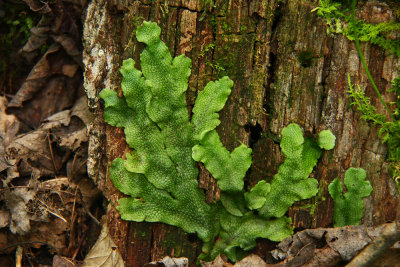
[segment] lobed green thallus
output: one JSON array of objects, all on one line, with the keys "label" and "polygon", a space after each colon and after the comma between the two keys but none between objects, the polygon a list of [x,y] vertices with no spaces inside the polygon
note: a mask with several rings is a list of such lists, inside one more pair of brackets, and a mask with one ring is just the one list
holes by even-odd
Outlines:
[{"label": "lobed green thallus", "polygon": [[[188,233],[196,233],[204,243],[202,259],[210,260],[224,252],[233,262],[244,256],[244,251],[254,248],[257,238],[267,238],[273,241],[280,241],[293,233],[290,219],[284,216],[290,206],[296,201],[313,197],[317,194],[318,181],[309,177],[321,154],[322,149],[332,149],[336,139],[330,131],[322,131],[317,142],[312,138],[304,138],[301,128],[296,124],[291,124],[282,130],[281,147],[285,160],[270,184],[262,180],[247,193],[244,189],[244,177],[251,164],[251,149],[242,144],[230,153],[223,145],[215,128],[220,124],[218,112],[223,108],[231,92],[233,81],[226,77],[210,83],[199,93],[194,106],[191,121],[189,119],[185,95],[191,70],[191,60],[182,55],[172,58],[167,47],[160,39],[160,29],[156,23],[146,22],[136,30],[137,39],[147,45],[140,57],[141,71],[137,70],[132,59],[124,61],[121,70],[123,78],[121,86],[124,97],[120,98],[115,91],[106,89],[99,93],[105,104],[104,120],[111,125],[124,128],[127,142],[132,151],[126,155],[126,159],[116,158],[110,166],[110,178],[118,189],[130,197],[120,199],[118,209],[123,220],[161,222],[180,227]],[[221,201],[210,204],[206,203],[204,193],[197,185],[198,169],[195,161],[201,161],[217,181],[221,191]]]},{"label": "lobed green thallus", "polygon": [[339,227],[349,225],[359,225],[362,219],[364,206],[363,202],[363,198],[369,196],[373,189],[369,181],[366,181],[366,171],[360,168],[349,168],[345,174],[344,183],[348,191],[343,195],[342,183],[337,177],[328,187],[330,194],[334,201],[334,226]]}]

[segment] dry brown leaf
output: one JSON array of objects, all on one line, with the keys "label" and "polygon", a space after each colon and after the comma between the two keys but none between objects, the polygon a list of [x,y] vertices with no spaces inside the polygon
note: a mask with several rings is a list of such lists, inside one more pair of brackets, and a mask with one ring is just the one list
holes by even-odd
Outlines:
[{"label": "dry brown leaf", "polygon": [[258,267],[266,267],[267,265],[263,259],[259,256],[254,254],[251,254],[235,264],[234,267],[251,267],[249,266]]},{"label": "dry brown leaf", "polygon": [[[18,169],[20,176],[29,175],[34,179],[36,179],[43,175],[54,175],[55,173],[54,167],[47,139],[48,133],[45,129],[40,129],[29,133],[20,135],[14,140],[10,144],[7,148],[7,153],[8,157],[15,165],[19,165]],[[6,183],[9,183],[14,177],[7,177]]]},{"label": "dry brown leaf", "polygon": [[108,228],[106,223],[103,223],[103,227],[99,237],[95,244],[89,252],[84,260],[82,267],[123,267],[124,265],[123,260],[115,244],[111,238],[109,234]]},{"label": "dry brown leaf", "polygon": [[[66,127],[62,127],[52,130],[52,135],[56,140],[59,146],[69,149],[73,151],[77,151],[83,144],[88,141],[87,129],[85,121],[89,121],[92,119],[85,112],[89,112],[86,103],[87,102],[79,101],[76,103],[85,103],[86,110],[79,107],[76,109],[73,108],[71,112],[71,119],[70,124]],[[86,96],[82,99],[86,100]]]},{"label": "dry brown leaf", "polygon": [[[46,240],[55,247],[60,249],[64,247],[66,238],[65,234],[69,225],[68,219],[72,216],[67,207],[72,208],[75,204],[75,198],[74,189],[70,188],[69,192],[64,189],[69,186],[69,181],[67,177],[63,177],[49,180],[26,187],[7,188],[7,190],[3,190],[2,195],[11,214],[11,221],[10,228],[11,232],[21,234],[28,234],[23,238],[37,240]],[[32,223],[36,224],[35,231],[30,232]],[[51,222],[57,221],[57,226],[42,222]]]},{"label": "dry brown leaf", "polygon": [[233,265],[227,262],[227,260],[225,256],[218,255],[212,262],[209,262],[201,261],[201,266],[204,267],[232,267]]},{"label": "dry brown leaf", "polygon": [[52,266],[55,267],[75,267],[76,265],[69,259],[65,257],[61,257],[61,256],[56,255],[53,257],[53,261]]},{"label": "dry brown leaf", "polygon": [[21,121],[32,128],[36,128],[42,123],[45,118],[49,117],[55,113],[62,111],[70,107],[74,104],[74,99],[82,81],[82,77],[79,73],[79,64],[76,63],[75,60],[66,54],[59,44],[53,43],[32,69],[25,81],[9,103],[7,107],[14,108],[13,112]]},{"label": "dry brown leaf", "polygon": [[8,105],[8,107],[22,107],[23,102],[30,99],[46,84],[47,80],[51,75],[51,64],[47,57],[59,51],[59,46],[56,44],[50,46],[46,52],[33,68],[26,79],[26,80],[18,91],[13,97],[11,101]]},{"label": "dry brown leaf", "polygon": [[59,112],[52,115],[44,120],[43,124],[41,126],[42,129],[50,129],[63,126],[67,126],[70,124],[71,120],[71,115],[70,117],[71,110],[65,110],[60,112]]},{"label": "dry brown leaf", "polygon": [[374,227],[368,227],[361,225],[359,226],[350,226],[334,228],[329,228],[307,229],[297,233],[294,235],[283,240],[271,254],[276,260],[285,260],[275,265],[276,266],[333,266],[340,261],[349,261],[361,250],[372,241],[375,237],[379,235],[385,225]]},{"label": "dry brown leaf", "polygon": [[[43,243],[34,243],[29,245],[38,248],[47,243],[56,249],[58,253],[65,253],[68,245],[67,241],[70,236],[71,217],[72,209],[77,206],[80,202],[76,195],[74,188],[68,188],[69,184],[69,178],[64,177],[48,180],[28,187],[18,187],[3,191],[3,195],[8,207],[10,204],[18,205],[18,210],[11,210],[13,218],[17,217],[21,221],[18,226],[30,226],[30,231],[26,230],[23,238],[23,242],[40,241]],[[21,242],[21,236],[10,235],[10,243],[16,243]],[[17,198],[15,192],[20,193]],[[83,211],[75,210],[75,213]],[[18,216],[21,214],[25,216]]]},{"label": "dry brown leaf", "polygon": [[254,254],[250,254],[250,255],[244,258],[240,261],[234,264],[234,265],[228,262],[226,258],[220,255],[211,262],[207,262],[201,261],[201,266],[204,267],[264,267],[268,266],[263,259],[259,256]]},{"label": "dry brown leaf", "polygon": [[[329,247],[326,247],[322,249],[315,249],[315,252],[313,257],[306,263],[301,266],[307,267],[322,266],[326,267],[330,267],[337,266],[337,264],[341,261],[342,261],[340,254],[333,249]],[[284,265],[286,266],[290,266],[289,263],[288,265]],[[293,265],[291,266],[295,266],[297,265]]]},{"label": "dry brown leaf", "polygon": [[[50,150],[49,145],[49,137],[59,145],[68,151],[77,151],[84,143],[88,141],[86,122],[92,121],[92,115],[89,110],[86,103],[86,97],[82,97],[76,103],[71,110],[66,110],[56,113],[45,119],[43,123],[38,130],[32,131],[28,133],[17,136],[6,148],[7,161],[3,162],[4,168],[11,170],[7,178],[6,183],[19,176],[26,175],[31,175],[35,179],[44,175],[50,176],[55,175],[58,170],[66,163],[63,158],[65,154],[58,154]],[[82,162],[76,162],[74,168],[81,166]],[[19,172],[15,169],[17,164],[19,167]]]},{"label": "dry brown leaf", "polygon": [[89,110],[87,102],[88,101],[86,96],[83,96],[76,101],[72,109],[71,116],[76,116],[78,117],[87,125],[93,121],[94,119],[94,114]]},{"label": "dry brown leaf", "polygon": [[[27,42],[24,46],[20,51],[20,52],[25,53],[30,53],[35,51],[42,47],[46,42],[48,37],[48,33],[50,32],[51,28],[49,25],[51,20],[47,17],[42,17],[37,26],[31,28],[30,30],[31,34]],[[29,60],[30,56],[29,58],[28,56],[28,62]]]},{"label": "dry brown leaf", "polygon": [[11,216],[10,217],[10,212],[6,210],[0,210],[0,229],[5,227],[9,225]]},{"label": "dry brown leaf", "polygon": [[0,157],[0,172],[5,170],[12,166],[13,166],[13,162],[9,162],[9,161],[6,157],[6,148],[9,144],[15,137],[18,132],[20,127],[20,123],[15,115],[11,115],[6,113],[7,99],[0,96]]},{"label": "dry brown leaf", "polygon": [[76,182],[71,182],[70,180],[71,188],[73,188],[75,184],[79,188],[80,194],[81,192],[83,202],[87,209],[90,209],[95,202],[96,201],[98,201],[99,197],[101,194],[101,192],[94,183],[93,180],[86,176],[80,179]]},{"label": "dry brown leaf", "polygon": [[18,188],[13,190],[5,190],[3,193],[3,199],[5,200],[7,207],[10,211],[11,215],[10,230],[12,233],[19,234],[27,234],[30,230],[30,221],[31,217],[28,213],[26,204],[34,198],[35,192],[29,190],[25,188]]},{"label": "dry brown leaf", "polygon": [[0,133],[1,141],[6,145],[8,145],[18,132],[19,130],[20,124],[16,116],[12,115],[6,113],[7,100],[4,96],[0,96]]},{"label": "dry brown leaf", "polygon": [[[24,241],[29,242],[34,242],[39,240],[44,243],[33,243],[30,246],[38,248],[42,246],[46,243],[50,245],[57,250],[52,253],[57,252],[63,254],[66,247],[69,229],[68,224],[59,218],[52,216],[48,222],[36,222],[32,221],[31,226],[32,230],[24,236]],[[14,242],[18,242],[16,239]]]},{"label": "dry brown leaf", "polygon": [[24,0],[34,12],[38,12],[44,14],[51,12],[51,8],[50,8],[48,3],[42,1],[36,0]]},{"label": "dry brown leaf", "polygon": [[188,259],[183,257],[179,258],[172,258],[168,256],[167,256],[162,259],[163,260],[158,261],[154,261],[146,264],[143,266],[148,267],[155,266],[174,267],[188,267],[189,262]]},{"label": "dry brown leaf", "polygon": [[80,57],[82,53],[80,49],[78,47],[75,39],[69,36],[65,35],[52,35],[52,38],[63,47],[67,54],[73,57]]}]

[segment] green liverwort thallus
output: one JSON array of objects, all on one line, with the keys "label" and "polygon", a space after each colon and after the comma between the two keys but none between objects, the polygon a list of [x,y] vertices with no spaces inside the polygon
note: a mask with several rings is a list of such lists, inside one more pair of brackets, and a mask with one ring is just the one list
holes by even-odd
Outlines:
[{"label": "green liverwort thallus", "polygon": [[[209,260],[224,252],[233,262],[243,256],[243,252],[255,247],[257,238],[267,238],[274,241],[279,241],[293,233],[290,223],[290,219],[284,216],[287,210],[295,201],[316,196],[318,181],[308,177],[321,154],[321,149],[313,139],[305,139],[298,124],[291,124],[282,131],[281,147],[286,160],[280,167],[271,184],[261,181],[249,192],[244,191],[244,177],[251,164],[251,149],[244,145],[239,146],[230,153],[223,145],[215,128],[220,124],[218,112],[223,108],[230,94],[234,83],[226,76],[214,82],[209,82],[199,94],[194,105],[192,119],[189,119],[185,96],[191,71],[191,60],[183,55],[173,58],[167,47],[160,39],[161,30],[156,23],[146,22],[137,29],[136,36],[139,41],[145,43],[146,47],[140,56],[141,72],[135,68],[135,62],[131,59],[125,60],[121,68],[122,80],[121,86],[124,97],[120,98],[116,92],[108,89],[103,90],[100,95],[105,104],[104,120],[112,126],[124,128],[127,143],[132,151],[123,158],[116,158],[110,166],[110,178],[116,187],[129,197],[120,199],[118,209],[123,220],[161,222],[176,226],[190,233],[196,233],[204,242],[202,258]],[[221,191],[221,202],[206,204],[203,190],[198,188],[198,170],[195,161],[201,161],[217,181]],[[334,146],[334,138],[330,137],[326,140],[322,140],[323,148]],[[252,210],[258,210],[258,215]]]}]

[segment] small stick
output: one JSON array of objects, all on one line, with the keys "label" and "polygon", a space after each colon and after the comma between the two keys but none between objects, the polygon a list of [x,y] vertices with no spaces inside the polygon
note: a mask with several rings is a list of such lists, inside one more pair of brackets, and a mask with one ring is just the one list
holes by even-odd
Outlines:
[{"label": "small stick", "polygon": [[27,241],[25,242],[20,242],[13,244],[10,245],[1,249],[0,248],[0,253],[1,253],[13,247],[17,247],[22,245],[37,244],[41,244],[46,245],[55,251],[56,254],[59,254],[56,248],[52,245],[48,243],[41,241]]},{"label": "small stick", "polygon": [[55,163],[53,149],[52,150],[52,145],[50,137],[50,130],[48,130],[47,136],[50,153],[50,155],[52,162],[52,163],[54,170],[56,176],[57,174],[57,168]]},{"label": "small stick", "polygon": [[16,250],[16,267],[21,267],[22,265],[23,249],[21,246],[18,246]]}]

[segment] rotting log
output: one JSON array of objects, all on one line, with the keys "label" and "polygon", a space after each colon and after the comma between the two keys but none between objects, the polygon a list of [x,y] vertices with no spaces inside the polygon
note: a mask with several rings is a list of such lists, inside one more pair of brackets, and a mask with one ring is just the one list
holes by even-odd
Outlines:
[{"label": "rotting log", "polygon": [[[282,160],[278,142],[282,128],[292,122],[296,122],[303,128],[306,135],[311,136],[323,129],[331,129],[338,139],[334,151],[325,152],[313,174],[319,180],[324,201],[320,201],[313,216],[301,207],[314,201],[301,201],[289,210],[296,229],[326,227],[332,226],[333,203],[327,191],[328,184],[336,177],[343,177],[346,169],[350,167],[364,167],[375,191],[365,201],[364,224],[371,226],[394,220],[400,205],[395,185],[387,170],[386,147],[379,142],[376,128],[360,119],[360,114],[349,106],[347,74],[351,76],[354,83],[359,83],[379,111],[384,113],[384,109],[376,97],[358,58],[355,45],[343,36],[327,36],[325,21],[310,11],[316,7],[317,1],[303,0],[286,0],[279,4],[277,0],[249,1],[215,0],[213,6],[202,0],[138,1],[93,1],[88,5],[84,28],[85,89],[88,95],[90,108],[97,116],[93,124],[89,127],[90,139],[88,171],[110,202],[107,217],[110,232],[128,266],[139,266],[167,255],[188,257],[193,265],[201,248],[201,242],[194,236],[186,234],[177,228],[157,223],[137,223],[121,221],[114,205],[122,195],[113,186],[108,177],[107,167],[114,158],[123,156],[127,149],[123,132],[104,123],[98,93],[102,88],[110,88],[118,91],[121,79],[118,71],[123,59],[132,57],[139,67],[139,55],[144,46],[135,40],[135,28],[144,20],[156,21],[162,29],[162,39],[168,46],[172,55],[184,54],[192,60],[192,69],[187,96],[189,111],[193,104],[198,90],[202,89],[208,81],[227,75],[236,83],[225,108],[220,114],[222,122],[218,130],[224,144],[231,149],[242,143],[253,148],[253,164],[246,178],[246,186],[251,187],[262,179],[271,180]],[[394,97],[388,90],[400,64],[397,58],[370,44],[362,44],[362,49],[374,78],[385,99],[389,101]],[[358,11],[367,21],[372,18],[376,23],[393,19],[392,11],[387,4],[375,1],[359,3]],[[200,186],[206,190],[208,202],[219,198],[219,193],[215,182],[201,165]],[[264,240],[259,242],[258,251],[260,255],[272,244]]]}]

